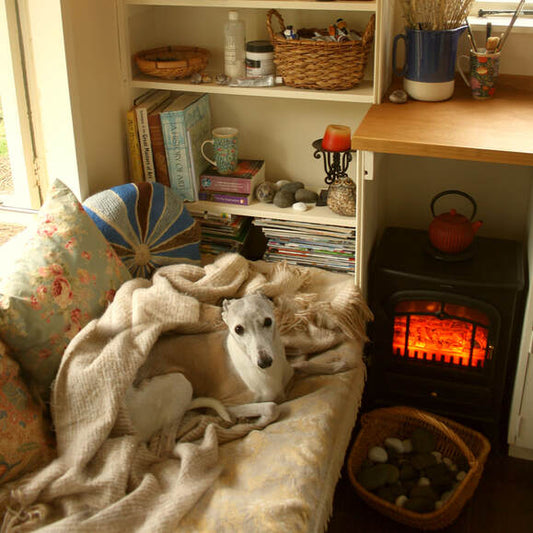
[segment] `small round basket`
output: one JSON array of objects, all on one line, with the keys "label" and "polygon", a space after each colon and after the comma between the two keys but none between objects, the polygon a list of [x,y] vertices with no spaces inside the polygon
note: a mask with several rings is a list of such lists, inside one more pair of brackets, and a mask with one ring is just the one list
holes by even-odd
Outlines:
[{"label": "small round basket", "polygon": [[141,72],[150,76],[167,79],[175,79],[188,77],[194,73],[200,72],[206,68],[209,58],[209,51],[203,48],[183,46],[169,46],[146,50],[139,52],[134,55],[134,60]]},{"label": "small round basket", "polygon": [[[457,518],[466,502],[471,498],[480,480],[484,465],[490,451],[490,444],[484,436],[449,419],[412,408],[402,406],[378,409],[365,414],[361,418],[362,427],[351,449],[348,459],[348,473],[352,484],[357,494],[371,507],[388,517],[405,525],[423,530],[437,530],[448,526]],[[430,513],[419,513],[400,507],[385,500],[366,490],[358,481],[356,476],[371,447],[382,444],[387,437],[408,438],[414,429],[420,427],[430,430],[436,437],[436,449],[455,462],[460,459],[465,458],[470,466],[465,478],[441,508]]]}]

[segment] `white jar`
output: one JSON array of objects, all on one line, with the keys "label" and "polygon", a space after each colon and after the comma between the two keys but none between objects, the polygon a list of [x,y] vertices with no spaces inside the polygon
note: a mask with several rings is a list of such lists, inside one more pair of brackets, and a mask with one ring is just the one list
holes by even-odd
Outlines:
[{"label": "white jar", "polygon": [[245,70],[245,26],[244,21],[240,20],[237,11],[229,11],[228,19],[224,27],[225,44],[224,49],[224,71],[225,75],[231,78],[244,78],[246,73]]},{"label": "white jar", "polygon": [[273,60],[274,56],[273,46],[270,41],[262,40],[248,42],[246,46],[246,77],[259,77],[274,74],[275,69]]}]

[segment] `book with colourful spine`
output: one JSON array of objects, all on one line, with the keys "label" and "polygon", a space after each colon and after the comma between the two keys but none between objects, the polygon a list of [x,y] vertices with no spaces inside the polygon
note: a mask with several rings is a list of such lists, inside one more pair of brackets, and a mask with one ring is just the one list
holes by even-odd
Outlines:
[{"label": "book with colourful spine", "polygon": [[195,199],[198,199],[199,183],[201,173],[204,172],[209,165],[209,163],[203,156],[201,150],[202,142],[211,137],[211,129],[210,121],[206,120],[197,120],[193,125],[188,128],[187,133],[188,152]]},{"label": "book with colourful spine", "polygon": [[144,100],[136,105],[135,108],[138,130],[141,153],[145,180],[151,182],[156,182],[156,177],[148,119],[148,114],[170,97],[171,91],[157,91],[150,95]]},{"label": "book with colourful spine", "polygon": [[237,205],[250,205],[253,201],[253,192],[247,195],[243,195],[228,193],[212,191],[199,191],[199,200],[203,201],[207,201],[230,204]]},{"label": "book with colourful spine", "polygon": [[240,159],[235,170],[231,174],[227,175],[219,174],[215,166],[209,165],[208,169],[200,175],[200,192],[206,192],[231,193],[241,195],[248,195],[253,194],[257,185],[265,181],[266,166],[264,160]]},{"label": "book with colourful spine", "polygon": [[[197,122],[202,121],[209,137],[211,118],[208,94],[184,93],[175,99],[161,112],[160,116],[170,182],[170,186],[177,191],[185,201],[197,201],[197,188],[191,165],[191,158],[189,154],[187,131],[194,127]],[[194,147],[199,150],[200,146]]]},{"label": "book with colourful spine", "polygon": [[132,108],[127,111],[126,120],[127,127],[129,174],[130,181],[136,183],[144,182],[144,173],[137,126],[136,113],[134,108]]},{"label": "book with colourful spine", "polygon": [[129,178],[131,182],[138,183],[145,181],[139,138],[139,134],[135,106],[141,103],[157,91],[152,89],[142,94],[135,99],[132,107],[126,113],[127,139],[129,170]]},{"label": "book with colourful spine", "polygon": [[161,125],[160,116],[161,111],[169,104],[172,97],[170,97],[150,112],[148,114],[148,120],[152,150],[156,181],[162,184],[170,187],[170,181],[169,176],[164,142]]}]

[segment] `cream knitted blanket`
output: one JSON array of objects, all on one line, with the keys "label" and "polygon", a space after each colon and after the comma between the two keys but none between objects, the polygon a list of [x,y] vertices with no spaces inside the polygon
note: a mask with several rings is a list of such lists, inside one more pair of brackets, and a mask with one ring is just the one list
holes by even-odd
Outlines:
[{"label": "cream knitted blanket", "polygon": [[[70,344],[64,355],[52,392],[52,410],[57,440],[57,459],[42,470],[0,494],[0,507],[7,505],[2,531],[29,531],[43,526],[45,531],[85,532],[173,531],[220,473],[217,458],[219,444],[243,436],[276,420],[279,411],[275,404],[266,404],[259,419],[238,421],[233,427],[219,420],[206,421],[200,414],[196,424],[186,421],[187,428],[172,428],[171,433],[153,438],[149,447],[136,441],[122,401],[125,393],[161,333],[171,331],[185,334],[212,331],[223,327],[219,306],[223,298],[234,298],[260,289],[274,300],[284,342],[289,354],[307,355],[322,352],[345,340],[365,338],[365,325],[371,314],[350,276],[332,274],[316,269],[304,269],[279,263],[251,262],[236,254],[226,254],[209,266],[174,265],[160,269],[151,280],[135,279],[124,284],[103,316],[87,325]],[[177,439],[176,455],[170,455]]]}]

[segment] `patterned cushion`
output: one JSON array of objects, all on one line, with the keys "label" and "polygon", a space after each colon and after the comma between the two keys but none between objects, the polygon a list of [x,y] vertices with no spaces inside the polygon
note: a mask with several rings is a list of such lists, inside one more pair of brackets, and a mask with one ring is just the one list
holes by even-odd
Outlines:
[{"label": "patterned cushion", "polygon": [[32,471],[50,461],[54,454],[54,442],[48,425],[43,415],[43,410],[35,401],[30,394],[26,385],[20,377],[18,364],[10,358],[6,347],[0,340],[0,484],[17,479],[21,475]]},{"label": "patterned cushion", "polygon": [[38,387],[40,393],[47,397],[65,348],[78,331],[92,319],[99,316],[113,299],[115,292],[130,276],[110,245],[101,234],[74,195],[63,183],[55,181],[38,215],[36,223],[2,248],[2,257],[9,257],[10,261],[3,261],[0,267],[0,337],[11,347],[12,355]]},{"label": "patterned cushion", "polygon": [[134,277],[150,277],[154,270],[162,266],[177,263],[200,264],[200,226],[189,214],[180,196],[171,189],[158,183],[127,183],[90,196],[83,204],[85,209],[105,236]]}]

